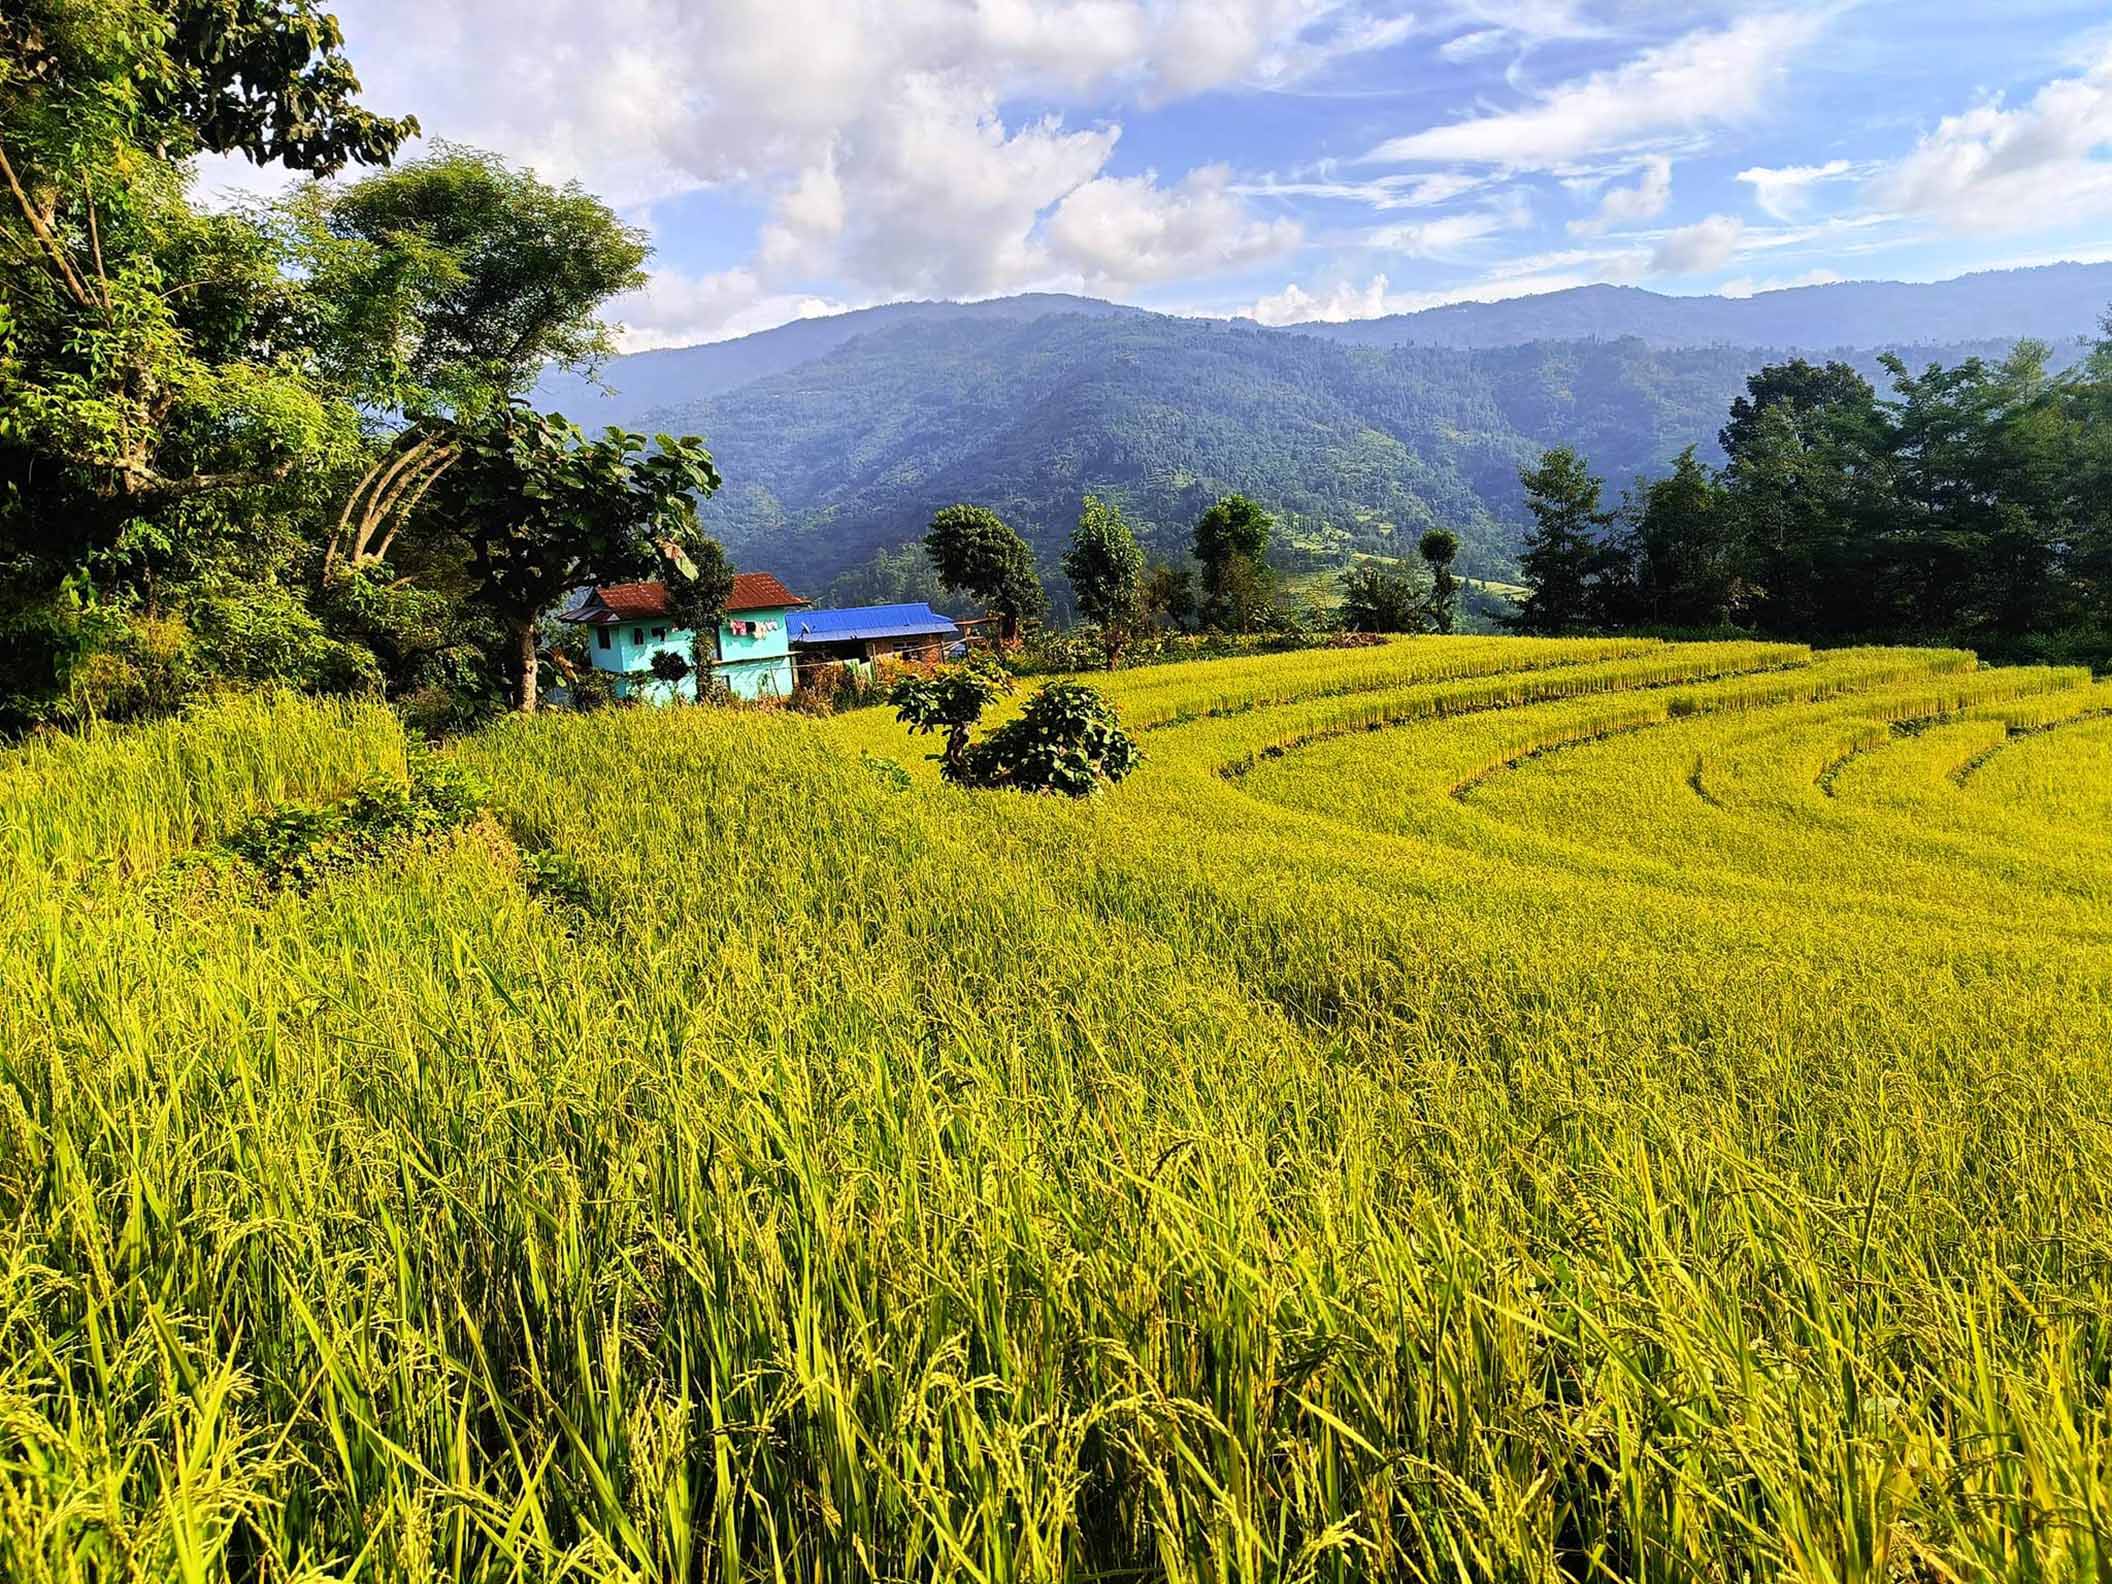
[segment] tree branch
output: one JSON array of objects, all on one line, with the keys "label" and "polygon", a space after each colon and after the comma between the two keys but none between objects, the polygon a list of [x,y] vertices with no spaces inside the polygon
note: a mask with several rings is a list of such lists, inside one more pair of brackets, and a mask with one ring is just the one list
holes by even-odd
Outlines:
[{"label": "tree branch", "polygon": [[164,498],[182,498],[216,491],[244,488],[282,481],[293,473],[297,459],[290,458],[269,468],[193,475],[182,478],[169,478],[142,464],[134,463],[119,464],[118,471],[130,481],[125,491],[128,495]]},{"label": "tree branch", "polygon": [[6,155],[4,146],[0,146],[0,170],[37,239],[43,246],[66,288],[80,307],[92,308],[97,306],[72,268],[62,247],[27,195]]},{"label": "tree branch", "polygon": [[99,231],[96,210],[88,175],[84,169],[82,175],[82,184],[86,207],[92,254],[97,274],[102,302],[106,315],[110,312],[112,306],[108,279],[100,247]]}]

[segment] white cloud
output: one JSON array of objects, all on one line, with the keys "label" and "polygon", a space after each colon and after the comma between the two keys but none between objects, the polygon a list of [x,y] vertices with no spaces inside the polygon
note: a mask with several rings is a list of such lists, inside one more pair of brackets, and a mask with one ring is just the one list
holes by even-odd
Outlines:
[{"label": "white cloud", "polygon": [[751,269],[740,267],[704,275],[689,275],[679,271],[653,271],[645,288],[613,300],[608,317],[619,326],[618,343],[625,352],[727,339],[793,320],[840,312],[864,304],[811,295],[768,292]]},{"label": "white cloud", "polygon": [[[1347,0],[797,0],[608,0],[587,9],[558,0],[340,0],[337,9],[376,110],[417,109],[430,134],[491,148],[553,180],[578,179],[622,209],[639,210],[716,187],[766,208],[750,272],[757,301],[779,299],[819,280],[858,295],[970,294],[1046,284],[1054,262],[1040,234],[1066,196],[1101,179],[1121,131],[1105,114],[1243,83],[1288,84],[1404,39],[1411,22]],[[1242,203],[1224,182],[1207,199],[1175,171],[1156,208],[1162,244],[1203,211],[1236,240],[1229,257],[1283,242],[1282,224],[1230,213]],[[1065,109],[1021,117],[1020,101]],[[731,302],[728,284],[691,299]],[[1128,273],[1139,279],[1161,266],[1146,259]],[[1098,188],[1080,207],[1111,200]]]},{"label": "white cloud", "polygon": [[1715,288],[1716,295],[1732,298],[1745,298],[1767,292],[1838,283],[1844,278],[1838,273],[1828,268],[1816,268],[1796,276],[1760,278],[1741,277],[1724,282]]},{"label": "white cloud", "polygon": [[1291,251],[1303,240],[1300,227],[1293,220],[1256,220],[1227,188],[1229,173],[1223,166],[1199,168],[1173,187],[1160,187],[1153,173],[1131,178],[1099,177],[1069,191],[1047,222],[1044,235],[1055,265],[1077,271],[1089,284],[1102,289],[1166,280],[1250,264]]},{"label": "white cloud", "polygon": [[1634,187],[1615,187],[1605,193],[1596,214],[1588,219],[1570,222],[1568,230],[1575,235],[1598,235],[1615,228],[1653,219],[1662,213],[1669,204],[1671,195],[1671,160],[1660,155],[1646,158]]},{"label": "white cloud", "polygon": [[1385,275],[1375,274],[1364,286],[1342,282],[1317,295],[1293,284],[1234,311],[1232,317],[1250,319],[1269,326],[1318,321],[1339,322],[1415,312],[1462,303],[1487,303],[1545,294],[1598,283],[1600,277],[1590,273],[1551,273],[1487,279],[1450,287],[1419,291],[1393,292]]},{"label": "white cloud", "polygon": [[1270,177],[1232,184],[1227,190],[1241,195],[1286,198],[1316,198],[1361,203],[1380,210],[1427,207],[1445,203],[1489,185],[1489,177],[1471,172],[1396,173],[1359,181],[1339,179],[1330,167],[1292,179]]},{"label": "white cloud", "polygon": [[1801,218],[1810,208],[1813,187],[1849,177],[1855,169],[1846,159],[1836,159],[1821,165],[1773,168],[1755,167],[1738,172],[1736,179],[1753,187],[1755,204],[1772,218],[1786,222]]},{"label": "white cloud", "polygon": [[1370,161],[1486,164],[1512,169],[1543,170],[1671,134],[1690,134],[1712,124],[1739,121],[1757,112],[1792,57],[1817,38],[1823,20],[1819,13],[1776,11],[1745,17],[1720,30],[1694,33],[1643,53],[1622,65],[1556,88],[1528,108],[1481,115],[1383,142],[1365,157]]},{"label": "white cloud", "polygon": [[1878,200],[1907,213],[1927,215],[1955,229],[1979,232],[2036,229],[2112,212],[2112,122],[2112,46],[2081,75],[2056,79],[2043,86],[2024,107],[2010,108],[1999,98],[1943,120],[1874,187]]},{"label": "white cloud", "polygon": [[1378,273],[1364,286],[1341,282],[1317,297],[1291,282],[1281,292],[1265,296],[1236,315],[1271,326],[1319,321],[1335,323],[1382,316],[1394,310],[1387,306],[1388,277]]},{"label": "white cloud", "polygon": [[888,290],[971,296],[1038,281],[1048,272],[1048,258],[1031,233],[1041,213],[1099,174],[1120,135],[1114,126],[1071,132],[1054,116],[1009,130],[992,99],[973,100],[955,80],[916,76],[905,84],[901,99],[845,137],[834,152],[846,190],[858,196],[845,220],[838,263],[852,277]]},{"label": "white cloud", "polygon": [[1522,200],[1427,221],[1376,228],[1364,233],[1359,240],[1366,246],[1411,257],[1431,259],[1448,259],[1477,243],[1508,230],[1520,229],[1530,224],[1530,208]]},{"label": "white cloud", "polygon": [[1650,269],[1657,274],[1700,274],[1720,269],[1735,255],[1745,231],[1744,223],[1735,217],[1719,214],[1666,234],[1650,256]]},{"label": "white cloud", "polygon": [[1438,47],[1438,55],[1448,62],[1460,63],[1484,57],[1502,50],[1510,35],[1505,28],[1494,27],[1476,30],[1456,36]]}]

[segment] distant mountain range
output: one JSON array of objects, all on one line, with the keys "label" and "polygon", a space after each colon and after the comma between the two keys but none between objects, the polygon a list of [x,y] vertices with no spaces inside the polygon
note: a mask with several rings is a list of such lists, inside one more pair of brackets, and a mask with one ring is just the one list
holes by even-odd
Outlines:
[{"label": "distant mountain range", "polygon": [[1753,369],[1793,353],[1843,357],[1880,380],[1879,353],[1897,349],[1911,364],[2004,354],[2022,336],[2050,341],[2071,360],[2112,300],[2112,264],[1995,272],[1932,285],[1865,283],[1798,288],[1744,299],[1675,297],[1605,286],[1360,322],[1277,328],[1166,316],[1077,297],[1039,294],[972,304],[906,303],[795,323],[729,342],[620,357],[602,373],[613,396],[568,375],[545,380],[533,398],[585,424],[704,434],[728,482],[704,513],[741,565],[772,570],[814,593],[915,538],[937,506],[970,499],[1004,512],[1051,564],[1088,490],[1120,499],[1149,548],[1175,555],[1208,501],[1233,488],[1257,497],[1280,516],[1276,558],[1287,566],[1324,564],[1357,549],[1405,553],[1425,526],[1449,525],[1465,540],[1465,570],[1490,577],[1511,571],[1523,515],[1515,470],[1554,442],[1576,443],[1616,490],[1694,443],[1710,456],[1729,401]]},{"label": "distant mountain range", "polygon": [[1344,323],[1305,323],[1287,329],[1359,345],[1493,347],[1534,341],[1636,337],[1657,347],[1726,345],[1791,348],[1875,347],[2029,337],[2055,342],[2092,331],[2112,303],[2112,264],[2061,264],[2043,267],[1978,273],[1936,283],[1848,282],[1773,290],[1741,298],[1664,295],[1633,287],[1597,285],[1495,302],[1449,305],[1412,313]]}]

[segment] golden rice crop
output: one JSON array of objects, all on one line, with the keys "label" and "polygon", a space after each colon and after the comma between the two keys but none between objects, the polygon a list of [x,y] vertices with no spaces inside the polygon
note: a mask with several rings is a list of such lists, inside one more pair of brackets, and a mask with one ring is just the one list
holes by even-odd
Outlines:
[{"label": "golden rice crop", "polygon": [[486,820],[304,892],[236,893],[178,861],[276,803],[327,799],[407,758],[386,714],[290,702],[231,704],[152,731],[47,741],[0,759],[0,1576],[8,1579],[1171,1580],[2100,1579],[2112,1562],[2112,863],[2112,729],[2102,684],[2063,670],[1980,671],[1960,652],[1431,638],[1377,648],[1119,672],[1103,680],[1147,755],[1129,782],[1084,805],[944,788],[885,710],[821,722],[692,708],[507,723],[448,750],[493,787]]}]

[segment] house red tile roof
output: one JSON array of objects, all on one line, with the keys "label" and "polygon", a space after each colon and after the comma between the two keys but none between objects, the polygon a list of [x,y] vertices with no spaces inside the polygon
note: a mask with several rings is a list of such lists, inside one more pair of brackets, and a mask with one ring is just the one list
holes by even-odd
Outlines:
[{"label": "house red tile roof", "polygon": [[667,590],[657,579],[600,586],[595,591],[595,597],[613,615],[621,619],[641,619],[665,616],[668,612]]},{"label": "house red tile roof", "polygon": [[804,606],[811,603],[792,593],[773,573],[736,573],[733,582],[733,592],[726,605],[729,612],[771,608]]},{"label": "house red tile roof", "polygon": [[[661,618],[669,614],[667,590],[659,580],[645,580],[599,586],[574,612],[567,613],[567,619],[606,623],[616,621]],[[736,573],[726,608],[728,613],[774,608],[800,607],[811,603],[794,594],[772,573]]]}]

